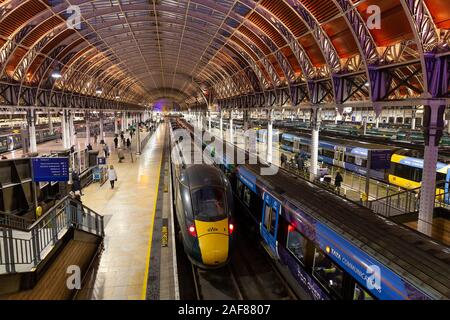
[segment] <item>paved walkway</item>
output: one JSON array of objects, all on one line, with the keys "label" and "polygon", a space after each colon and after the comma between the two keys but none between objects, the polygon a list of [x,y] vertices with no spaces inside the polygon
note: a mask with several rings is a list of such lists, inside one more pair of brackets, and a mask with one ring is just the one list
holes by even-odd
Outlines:
[{"label": "paved walkway", "polygon": [[134,159],[133,164],[128,157],[124,163],[117,163],[117,157],[111,157],[108,161],[116,167],[118,179],[113,190],[108,182],[101,187],[97,184],[93,184],[84,190],[83,203],[97,212],[105,216],[105,249],[102,254],[97,268],[92,271],[85,286],[78,296],[79,299],[144,299],[148,275],[148,265],[156,206],[157,193],[164,145],[166,125],[161,125],[151,138],[139,157]]}]

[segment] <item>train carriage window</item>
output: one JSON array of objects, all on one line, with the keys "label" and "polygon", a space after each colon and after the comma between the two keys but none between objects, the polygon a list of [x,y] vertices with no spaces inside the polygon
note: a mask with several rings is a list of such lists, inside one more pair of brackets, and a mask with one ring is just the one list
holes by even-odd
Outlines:
[{"label": "train carriage window", "polygon": [[347,155],[346,157],[346,161],[344,162],[351,164],[355,164],[355,157],[350,155]]},{"label": "train carriage window", "polygon": [[363,288],[357,283],[355,285],[353,300],[362,300],[366,301],[373,300],[375,299]]},{"label": "train carriage window", "polygon": [[228,216],[225,211],[225,195],[223,190],[219,188],[215,187],[203,187],[205,188],[198,189],[192,192],[192,205],[195,219],[203,221],[216,221],[224,219]]},{"label": "train carriage window", "polygon": [[244,189],[243,198],[244,203],[250,208],[251,206],[251,190],[249,188],[245,187]]},{"label": "train carriage window", "polygon": [[325,157],[329,157],[327,158],[333,159],[335,156],[334,150],[322,149],[322,155]]},{"label": "train carriage window", "polygon": [[294,230],[288,233],[287,245],[287,249],[304,265],[305,263],[305,259],[307,243],[307,239],[301,234],[298,231]]},{"label": "train carriage window", "polygon": [[341,297],[343,277],[343,271],[327,256],[320,250],[316,249],[314,259],[313,274],[320,283],[328,290],[333,292]]},{"label": "train carriage window", "polygon": [[273,228],[271,224],[273,212],[272,206],[271,208],[269,205],[266,205],[265,208],[264,223],[264,227],[265,225],[266,230],[271,231],[272,227]]}]

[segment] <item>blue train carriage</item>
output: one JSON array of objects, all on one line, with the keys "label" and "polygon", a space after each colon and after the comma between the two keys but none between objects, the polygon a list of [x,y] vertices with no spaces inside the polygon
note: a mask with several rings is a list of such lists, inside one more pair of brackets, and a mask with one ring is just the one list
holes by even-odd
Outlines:
[{"label": "blue train carriage", "polygon": [[242,208],[259,223],[261,236],[272,257],[276,258],[286,265],[299,284],[309,295],[312,299],[323,300],[331,299],[368,300],[376,299],[391,300],[411,300],[446,299],[450,298],[450,276],[448,272],[450,265],[450,253],[449,249],[414,231],[376,215],[369,210],[339,197],[305,181],[296,179],[283,171],[274,176],[258,176],[260,165],[241,165],[236,170],[235,194]]},{"label": "blue train carriage", "polygon": [[[340,139],[320,139],[319,144],[319,151],[318,160],[326,164],[336,166],[361,175],[366,175],[367,169],[367,161],[369,150],[387,152],[394,152],[395,148],[374,144],[364,143]],[[309,136],[303,136],[284,133],[281,138],[281,149],[288,152],[295,153],[303,153],[310,156],[310,146],[311,140]],[[380,169],[376,170],[371,170],[370,174],[373,179],[385,180],[387,173],[386,169]]]}]

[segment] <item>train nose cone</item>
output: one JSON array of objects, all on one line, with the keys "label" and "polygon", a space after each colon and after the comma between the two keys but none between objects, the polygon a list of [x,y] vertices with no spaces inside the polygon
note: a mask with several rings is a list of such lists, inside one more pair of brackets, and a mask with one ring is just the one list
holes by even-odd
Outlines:
[{"label": "train nose cone", "polygon": [[228,258],[228,251],[229,240],[228,235],[222,234],[209,234],[203,236],[199,238],[199,245],[201,253],[203,264],[210,266],[214,266],[222,264],[226,262]]}]

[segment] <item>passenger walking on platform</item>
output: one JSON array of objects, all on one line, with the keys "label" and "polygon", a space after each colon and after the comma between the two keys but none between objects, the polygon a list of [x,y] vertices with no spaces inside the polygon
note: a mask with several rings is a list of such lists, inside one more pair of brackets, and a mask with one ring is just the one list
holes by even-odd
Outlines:
[{"label": "passenger walking on platform", "polygon": [[115,181],[117,181],[117,175],[113,165],[112,164],[109,168],[108,173],[108,178],[109,180],[111,185],[111,189],[115,189],[114,188]]},{"label": "passenger walking on platform", "polygon": [[342,185],[343,179],[342,175],[341,175],[339,170],[338,170],[335,177],[335,181],[334,184],[337,192],[340,193],[341,183]]},{"label": "passenger walking on platform", "polygon": [[108,158],[109,156],[109,148],[107,144],[105,144],[103,148],[105,158]]},{"label": "passenger walking on platform", "polygon": [[125,145],[126,140],[125,142],[124,132],[122,131],[120,135],[122,143],[122,145]]},{"label": "passenger walking on platform", "polygon": [[115,150],[116,149],[118,148],[118,139],[117,134],[114,139]]},{"label": "passenger walking on platform", "polygon": [[87,150],[90,151],[94,150],[93,149],[91,144],[89,143],[87,146]]},{"label": "passenger walking on platform", "polygon": [[75,193],[79,192],[80,194],[81,195],[82,195],[81,180],[79,174],[75,171],[73,171],[72,174],[72,191]]},{"label": "passenger walking on platform", "polygon": [[127,138],[126,145],[127,145],[127,149],[131,149],[131,142],[129,138]]},{"label": "passenger walking on platform", "polygon": [[96,133],[94,133],[94,143],[97,144],[97,141],[98,137]]}]

